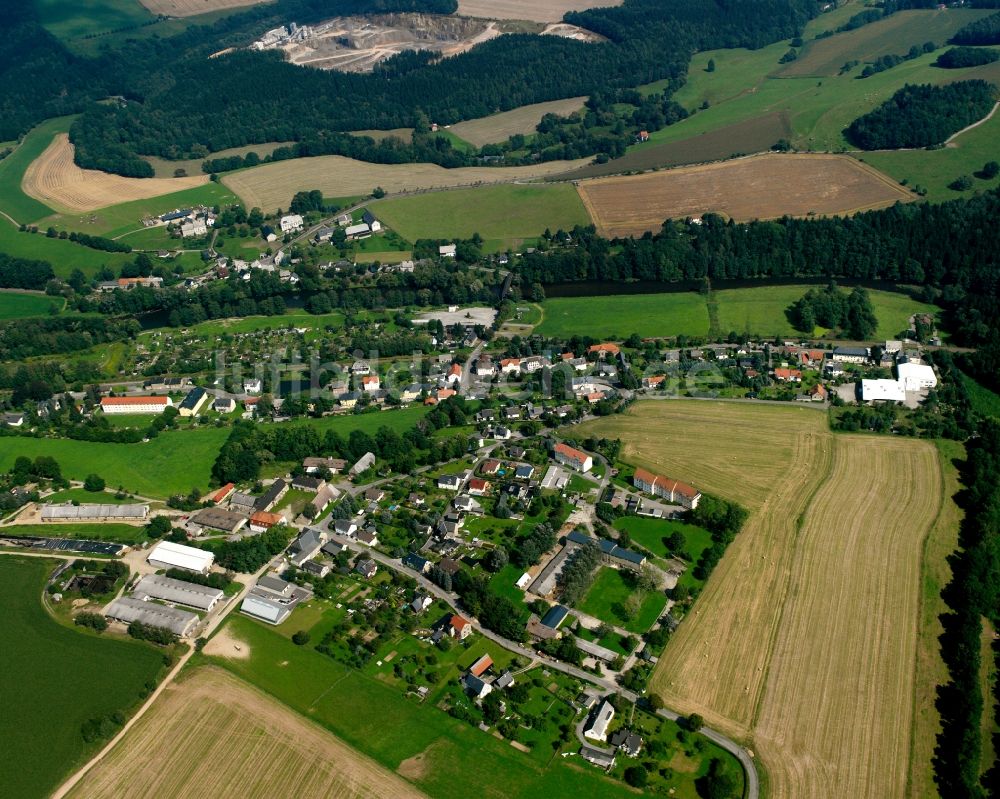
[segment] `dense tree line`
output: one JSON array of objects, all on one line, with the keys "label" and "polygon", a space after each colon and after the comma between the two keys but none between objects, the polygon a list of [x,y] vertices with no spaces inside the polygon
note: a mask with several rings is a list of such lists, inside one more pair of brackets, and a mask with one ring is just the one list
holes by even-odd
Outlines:
[{"label": "dense tree line", "polygon": [[140,329],[138,321],[128,318],[106,318],[98,316],[61,316],[49,318],[23,319],[0,325],[0,350],[6,359],[23,360],[34,356],[76,352],[87,349],[97,344],[134,338]]},{"label": "dense tree line", "polygon": [[82,245],[89,248],[107,252],[120,253],[129,253],[133,250],[129,244],[100,236],[96,236],[78,232],[70,232],[66,237],[71,241]]},{"label": "dense tree line", "polygon": [[54,277],[54,271],[50,263],[41,260],[21,258],[0,253],[0,288],[11,288],[40,290],[45,288],[47,283]]},{"label": "dense tree line", "polygon": [[[939,687],[937,707],[941,715],[942,730],[938,737],[934,758],[935,779],[942,796],[981,797],[985,795],[979,775],[982,749],[980,722],[984,708],[984,699],[980,683],[982,618],[986,617],[995,625],[1000,623],[1000,423],[991,419],[982,425],[978,436],[967,441],[967,459],[962,468],[962,479],[965,489],[959,497],[960,504],[967,509],[960,528],[960,549],[950,560],[953,576],[943,595],[950,609],[942,618],[944,632],[941,638],[941,653],[949,671],[950,683]],[[995,787],[997,772],[995,768],[987,777]]]},{"label": "dense tree line", "polygon": [[960,45],[987,45],[1000,44],[1000,13],[978,19],[968,24],[962,28],[952,37],[951,42]]},{"label": "dense tree line", "polygon": [[994,50],[977,47],[967,47],[963,46],[951,48],[940,55],[935,62],[935,66],[948,69],[968,68],[992,63],[1000,59],[1000,53]]},{"label": "dense tree line", "polygon": [[746,509],[736,503],[711,495],[703,494],[698,506],[687,513],[686,521],[704,528],[710,532],[713,542],[702,554],[693,571],[693,575],[700,580],[706,580],[718,563],[728,546],[742,528],[748,516]]},{"label": "dense tree line", "polygon": [[840,290],[834,282],[821,289],[810,289],[786,311],[787,318],[797,330],[810,334],[817,325],[831,329],[842,330],[849,338],[857,340],[868,340],[873,336],[877,327],[877,320],[867,291],[861,287],[857,287],[848,294]]},{"label": "dense tree line", "polygon": [[922,46],[913,45],[905,55],[887,54],[879,57],[867,64],[858,77],[863,79],[887,70],[907,61],[912,60],[935,50],[937,45],[929,41]]},{"label": "dense tree line", "polygon": [[465,570],[457,572],[453,580],[453,588],[460,596],[463,607],[485,627],[508,639],[520,642],[525,638],[524,618],[525,614],[523,606],[517,606],[510,598],[493,593],[488,587],[489,579],[482,575],[475,576]]},{"label": "dense tree line", "polygon": [[[620,8],[596,9],[568,17],[609,38],[597,46],[558,37],[512,34],[496,38],[455,57],[433,61],[424,53],[393,58],[370,75],[301,69],[283,61],[280,53],[240,51],[206,61],[206,35],[190,31],[172,40],[177,46],[155,43],[147,50],[125,47],[105,57],[112,62],[103,84],[115,83],[126,102],[90,107],[70,131],[79,164],[127,174],[151,174],[138,154],[201,158],[221,149],[279,140],[307,144],[309,152],[344,152],[360,146],[363,157],[391,162],[417,159],[413,148],[430,147],[435,151],[418,155],[438,160],[464,158],[436,136],[408,143],[376,143],[342,135],[347,130],[416,126],[421,117],[446,124],[528,104],[668,78],[682,81],[692,51],[722,47],[758,47],[796,34],[817,8],[811,0],[750,0],[737,4],[716,0],[629,0]],[[243,45],[232,22],[216,25],[214,46],[217,50],[230,40]],[[266,15],[243,16],[245,35],[261,30]],[[345,1],[336,5],[370,12],[373,3]],[[219,108],[218,97],[226,97],[225,108]],[[338,9],[325,7],[325,17]]]},{"label": "dense tree line", "polygon": [[558,584],[560,588],[560,598],[564,604],[574,605],[583,598],[593,581],[595,571],[601,561],[601,551],[596,543],[580,547],[568,557],[567,561],[558,578]]},{"label": "dense tree line", "polygon": [[924,147],[943,143],[951,135],[986,116],[996,101],[996,87],[982,80],[970,80],[939,86],[928,85],[906,85],[878,108],[852,122],[845,132],[850,141],[865,150]]},{"label": "dense tree line", "polygon": [[922,298],[942,304],[948,312],[948,326],[958,342],[975,347],[992,341],[1000,328],[1000,273],[994,228],[1000,213],[1000,193],[994,190],[968,199],[936,204],[903,204],[841,218],[772,220],[737,223],[707,214],[700,226],[672,220],[656,235],[613,242],[598,237],[591,227],[573,229],[574,247],[523,255],[517,265],[522,284],[637,280],[698,285],[705,281],[746,280],[789,282],[804,278],[824,278],[855,282],[888,281],[927,286]]}]

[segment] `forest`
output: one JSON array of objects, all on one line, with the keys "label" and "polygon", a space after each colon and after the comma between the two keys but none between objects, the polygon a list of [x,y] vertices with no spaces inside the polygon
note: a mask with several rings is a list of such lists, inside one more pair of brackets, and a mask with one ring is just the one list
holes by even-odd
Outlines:
[{"label": "forest", "polygon": [[[43,117],[20,106],[46,109],[42,115],[86,111],[71,129],[78,164],[138,177],[150,174],[138,154],[169,158],[203,158],[220,149],[273,141],[313,142],[328,153],[349,145],[336,132],[415,126],[420,114],[442,125],[534,103],[670,78],[682,81],[692,51],[722,47],[756,47],[797,35],[818,7],[810,0],[627,0],[623,6],[568,15],[572,20],[606,36],[610,40],[597,46],[559,37],[513,34],[490,40],[461,55],[433,63],[427,54],[406,54],[389,60],[372,74],[352,74],[303,69],[284,62],[278,53],[241,51],[208,60],[205,56],[226,46],[242,46],[267,27],[294,18],[301,23],[320,16],[386,10],[386,3],[369,0],[340,0],[333,4],[312,0],[282,0],[161,40],[154,38],[111,46],[94,59],[76,58],[38,25],[29,8],[17,20],[18,36],[6,37],[0,57],[0,110],[10,109],[13,119],[4,121],[9,139]],[[396,0],[393,7],[446,12],[454,0]],[[31,62],[5,42],[33,39]],[[96,105],[91,101],[107,95],[120,97],[116,104]]]},{"label": "forest", "polygon": [[940,55],[935,62],[935,66],[947,69],[968,68],[992,63],[1000,59],[1000,55],[997,51],[983,48],[962,46],[951,48]]},{"label": "forest", "polygon": [[786,314],[789,320],[796,329],[810,335],[817,325],[833,330],[842,330],[847,337],[854,340],[869,340],[874,334],[877,327],[877,319],[867,291],[859,285],[847,295],[832,282],[822,289],[812,289],[788,308]]},{"label": "forest", "polygon": [[996,88],[984,80],[968,80],[940,86],[907,84],[879,107],[857,119],[846,129],[845,134],[850,141],[864,150],[914,148],[942,144],[953,134],[986,116],[996,101]]},{"label": "forest", "polygon": [[962,45],[987,45],[1000,44],[1000,12],[980,19],[968,24],[958,31],[952,38],[952,43]]}]

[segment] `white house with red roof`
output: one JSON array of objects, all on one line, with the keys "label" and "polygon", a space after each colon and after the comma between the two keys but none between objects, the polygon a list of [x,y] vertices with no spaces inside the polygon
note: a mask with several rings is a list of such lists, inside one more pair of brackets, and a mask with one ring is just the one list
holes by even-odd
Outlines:
[{"label": "white house with red roof", "polygon": [[559,443],[554,446],[553,457],[557,462],[568,466],[580,472],[588,472],[593,466],[593,458],[588,454],[563,443]]},{"label": "white house with red roof", "polygon": [[682,482],[638,468],[633,475],[633,484],[639,490],[691,509],[696,508],[702,494],[691,486]]},{"label": "white house with red roof", "polygon": [[379,377],[376,373],[372,375],[364,376],[361,379],[362,389],[366,392],[372,392],[380,390],[381,386]]}]

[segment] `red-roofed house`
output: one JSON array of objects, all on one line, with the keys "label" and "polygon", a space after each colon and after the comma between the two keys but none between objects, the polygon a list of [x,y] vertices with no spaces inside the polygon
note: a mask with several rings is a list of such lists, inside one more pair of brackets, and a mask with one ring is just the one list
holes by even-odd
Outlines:
[{"label": "red-roofed house", "polygon": [[823,362],[825,355],[825,351],[820,349],[812,349],[808,350],[803,350],[799,352],[800,364],[806,366],[818,366]]},{"label": "red-roofed house", "polygon": [[802,375],[800,370],[780,367],[774,369],[774,376],[776,380],[784,382],[790,382],[799,383],[802,379]]},{"label": "red-roofed house", "polygon": [[439,401],[443,401],[457,394],[456,390],[450,389],[440,389],[436,391],[435,398]]},{"label": "red-roofed house", "polygon": [[575,359],[575,354],[572,352],[566,352],[561,354],[561,360],[565,362],[565,361],[569,361]]},{"label": "red-roofed house", "polygon": [[489,459],[484,461],[481,467],[481,473],[489,475],[493,475],[498,473],[501,467],[501,462],[496,459]]},{"label": "red-roofed house", "polygon": [[588,352],[597,354],[599,358],[605,358],[608,354],[616,356],[620,353],[620,348],[615,343],[603,343],[590,346]]},{"label": "red-roofed house", "polygon": [[692,509],[696,507],[701,497],[701,493],[689,485],[680,482],[670,478],[654,474],[642,468],[637,468],[633,477],[633,483],[639,490]]},{"label": "red-roofed house", "polygon": [[250,517],[249,524],[250,530],[254,532],[265,532],[275,525],[283,523],[284,519],[281,515],[267,512],[256,512]]},{"label": "red-roofed house", "polygon": [[448,370],[446,379],[450,383],[456,383],[461,381],[462,377],[462,366],[459,364],[452,364]]},{"label": "red-roofed house", "polygon": [[361,377],[361,382],[363,390],[367,392],[372,392],[380,390],[380,379],[378,375],[370,375]]},{"label": "red-roofed house", "polygon": [[500,370],[502,374],[519,373],[521,366],[521,358],[507,358],[505,359],[501,359],[500,364]]},{"label": "red-roofed house", "polygon": [[808,392],[812,400],[818,402],[824,401],[827,399],[828,393],[824,385],[820,383],[818,383]]},{"label": "red-roofed house", "polygon": [[642,382],[644,388],[655,389],[663,385],[665,379],[665,375],[656,375],[648,377],[644,377]]},{"label": "red-roofed house", "polygon": [[483,496],[490,492],[491,486],[490,482],[481,478],[471,478],[468,482],[467,486],[468,494],[475,496]]},{"label": "red-roofed house", "polygon": [[107,414],[155,414],[160,413],[173,404],[169,396],[142,396],[140,397],[106,397],[101,400],[102,411]]},{"label": "red-roofed house", "polygon": [[460,640],[465,640],[472,632],[472,627],[471,622],[458,615],[453,615],[449,621],[448,628],[449,633],[452,637],[456,637]]},{"label": "red-roofed house", "polygon": [[585,472],[589,471],[593,465],[593,461],[591,456],[581,451],[562,443],[557,443],[554,448],[554,452],[553,456],[556,461],[562,464],[567,465],[578,471]]},{"label": "red-roofed house", "polygon": [[488,654],[484,654],[471,665],[469,669],[470,674],[476,677],[481,677],[487,670],[493,666],[492,658]]}]

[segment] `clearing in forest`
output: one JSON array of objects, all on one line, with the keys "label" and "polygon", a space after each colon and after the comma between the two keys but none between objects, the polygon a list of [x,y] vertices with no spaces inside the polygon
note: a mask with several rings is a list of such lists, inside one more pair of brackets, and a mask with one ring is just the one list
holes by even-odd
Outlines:
[{"label": "clearing in forest", "polygon": [[208,182],[208,175],[202,175],[180,178],[128,178],[96,170],[82,169],[74,163],[74,148],[67,134],[60,133],[37,159],[29,165],[23,176],[22,188],[25,193],[64,213],[89,211],[120,203],[144,199],[199,186]]},{"label": "clearing in forest", "polygon": [[766,766],[771,797],[901,797],[905,794],[910,756],[923,542],[939,511],[942,483],[936,449],[926,441],[829,433],[824,415],[811,409],[687,401],[638,403],[628,414],[591,423],[586,432],[624,440],[624,458],[689,482],[704,490],[744,503],[752,514],[662,655],[651,685],[671,708],[702,714],[709,723],[748,742]]},{"label": "clearing in forest", "polygon": [[222,182],[239,196],[248,207],[259,207],[268,212],[278,208],[287,208],[296,191],[319,189],[326,197],[367,196],[379,185],[388,193],[525,180],[557,174],[581,166],[589,160],[557,161],[518,167],[470,167],[447,169],[434,164],[422,163],[388,165],[371,163],[330,155],[276,162],[237,172],[223,177]]},{"label": "clearing in forest", "polygon": [[478,147],[493,143],[503,142],[515,134],[532,135],[543,116],[550,113],[560,116],[566,116],[583,108],[586,97],[573,97],[566,99],[533,104],[485,117],[464,121],[448,127],[449,131],[464,140]]},{"label": "clearing in forest", "polygon": [[578,188],[585,205],[597,224],[598,232],[609,237],[635,235],[659,231],[665,219],[682,219],[712,212],[740,221],[776,218],[786,215],[799,216],[842,214],[883,207],[912,199],[912,194],[885,176],[847,156],[828,154],[766,154],[731,161],[674,169],[634,176],[603,178],[579,182]]},{"label": "clearing in forest", "polygon": [[272,0],[139,0],[152,14],[176,17],[184,17],[260,4]]},{"label": "clearing in forest", "polygon": [[424,795],[387,769],[365,757],[328,732],[221,669],[203,666],[168,688],[130,733],[82,779],[68,796],[92,799],[138,799],[142,797],[182,796],[194,799],[224,796],[286,798],[330,797],[336,799],[371,797],[415,799]]},{"label": "clearing in forest", "polygon": [[[542,0],[536,3],[529,0],[459,0],[457,13],[463,16],[503,20],[526,20],[540,22],[559,22],[568,11],[581,11],[596,5],[592,0]],[[608,7],[621,5],[624,0],[602,0],[599,5]]]}]

